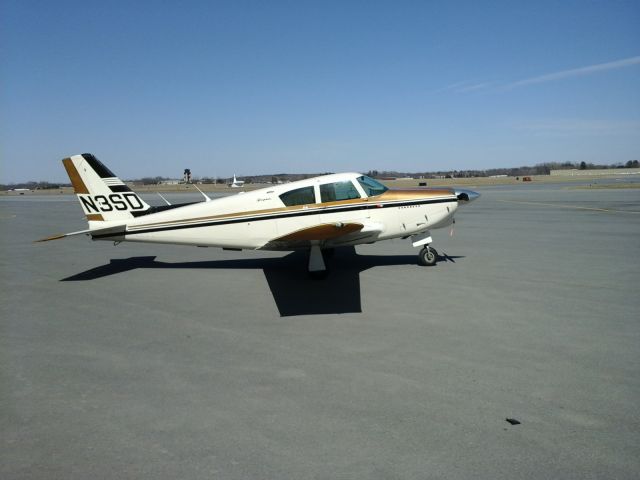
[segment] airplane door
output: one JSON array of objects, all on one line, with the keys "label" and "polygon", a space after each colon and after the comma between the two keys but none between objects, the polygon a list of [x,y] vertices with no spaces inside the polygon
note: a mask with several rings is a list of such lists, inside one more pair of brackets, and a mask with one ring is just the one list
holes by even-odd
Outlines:
[{"label": "airplane door", "polygon": [[312,185],[292,190],[281,194],[280,198],[288,209],[276,220],[277,236],[282,236],[290,234],[299,230],[318,225],[320,222],[316,207],[316,198],[315,189]]},{"label": "airplane door", "polygon": [[371,219],[371,215],[368,208],[362,208],[364,203],[368,202],[368,199],[362,197],[360,193],[355,187],[351,180],[320,185],[319,190],[322,207],[320,217],[320,223],[324,224],[341,223],[369,223]]}]

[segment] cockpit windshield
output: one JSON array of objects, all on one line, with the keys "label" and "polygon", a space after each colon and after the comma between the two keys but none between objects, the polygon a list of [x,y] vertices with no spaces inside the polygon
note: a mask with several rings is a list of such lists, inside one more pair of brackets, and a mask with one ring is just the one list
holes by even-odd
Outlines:
[{"label": "cockpit windshield", "polygon": [[388,188],[379,182],[367,176],[362,176],[357,178],[357,180],[365,192],[368,197],[380,195],[381,194],[388,190]]}]

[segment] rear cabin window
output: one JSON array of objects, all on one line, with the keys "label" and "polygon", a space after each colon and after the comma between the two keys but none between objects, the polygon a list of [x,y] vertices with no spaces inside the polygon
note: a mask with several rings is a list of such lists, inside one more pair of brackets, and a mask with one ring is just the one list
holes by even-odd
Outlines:
[{"label": "rear cabin window", "polygon": [[361,198],[360,194],[351,181],[345,181],[341,182],[337,182],[328,184],[320,185],[321,202],[328,202]]},{"label": "rear cabin window", "polygon": [[291,206],[300,205],[311,204],[315,203],[315,197],[314,190],[313,186],[296,189],[282,194],[279,197],[285,206]]}]

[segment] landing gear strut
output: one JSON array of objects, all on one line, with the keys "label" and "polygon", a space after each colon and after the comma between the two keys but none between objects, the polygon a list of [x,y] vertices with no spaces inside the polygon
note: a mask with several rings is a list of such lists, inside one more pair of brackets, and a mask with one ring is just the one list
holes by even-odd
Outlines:
[{"label": "landing gear strut", "polygon": [[438,255],[437,251],[432,247],[426,244],[421,250],[418,255],[418,263],[423,266],[431,266],[435,265],[437,261]]},{"label": "landing gear strut", "polygon": [[308,267],[308,271],[311,278],[316,279],[322,279],[326,277],[328,273],[324,260],[323,256],[322,251],[318,245],[312,245],[309,252]]}]

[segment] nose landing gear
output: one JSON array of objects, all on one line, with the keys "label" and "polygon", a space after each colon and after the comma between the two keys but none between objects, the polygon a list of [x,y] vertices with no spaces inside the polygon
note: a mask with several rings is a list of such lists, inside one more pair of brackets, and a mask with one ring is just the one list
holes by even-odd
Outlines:
[{"label": "nose landing gear", "polygon": [[422,266],[431,266],[435,265],[437,261],[438,255],[437,251],[432,247],[426,244],[421,250],[418,255],[418,263]]},{"label": "nose landing gear", "polygon": [[418,263],[422,266],[432,266],[436,264],[438,257],[437,251],[429,245],[433,242],[430,232],[428,230],[412,236],[412,243],[414,247],[422,247],[418,255]]}]

